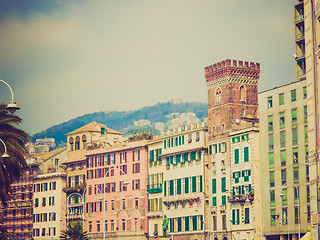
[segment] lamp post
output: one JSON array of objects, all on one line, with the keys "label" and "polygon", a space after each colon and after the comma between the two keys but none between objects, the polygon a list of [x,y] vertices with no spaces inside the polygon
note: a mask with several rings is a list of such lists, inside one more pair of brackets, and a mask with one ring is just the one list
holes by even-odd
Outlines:
[{"label": "lamp post", "polygon": [[0,82],[4,83],[7,87],[8,86],[9,89],[11,93],[12,98],[10,103],[7,105],[7,109],[13,114],[15,113],[15,111],[20,109],[20,108],[16,103],[14,100],[14,95],[12,89],[8,83],[3,80],[0,79]]},{"label": "lamp post", "polygon": [[[286,184],[291,184],[295,189],[297,191],[298,205],[298,222],[299,220],[298,227],[299,237],[298,239],[300,240],[300,223],[301,225],[300,220],[300,202],[299,193],[299,189],[294,183],[288,182],[289,183],[285,183],[281,186],[281,190],[280,197],[283,198],[284,196],[283,191],[283,187],[286,186],[288,185]],[[289,238],[289,226],[288,221],[287,219],[288,229],[288,240]],[[288,219],[288,216],[287,217]]]},{"label": "lamp post", "polygon": [[[103,186],[104,184],[104,189],[103,194],[104,192],[103,199],[104,199],[103,206],[103,240],[107,239],[106,238],[106,234],[105,219],[105,196],[106,198],[105,194],[106,190],[105,192],[106,177],[110,171],[116,169],[114,168],[110,168],[104,175],[104,181]],[[116,168],[120,170],[120,172],[122,172],[125,177],[125,180],[122,182],[123,186],[127,186],[129,183],[126,179],[126,174],[122,169],[117,166]]]},{"label": "lamp post", "polygon": [[1,138],[0,140],[4,147],[4,152],[1,157],[4,158],[9,158],[10,157],[7,153],[7,149],[5,144],[3,140]]}]

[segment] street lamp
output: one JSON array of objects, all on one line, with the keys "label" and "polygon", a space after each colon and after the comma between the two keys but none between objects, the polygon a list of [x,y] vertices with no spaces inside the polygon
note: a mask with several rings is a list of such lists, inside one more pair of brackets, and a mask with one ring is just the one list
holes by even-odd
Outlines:
[{"label": "street lamp", "polygon": [[1,157],[4,158],[10,158],[10,157],[7,153],[7,149],[5,144],[3,140],[1,138],[0,140],[4,147],[4,152]]},{"label": "street lamp", "polygon": [[[106,238],[106,234],[105,217],[105,196],[106,198],[105,194],[106,190],[105,192],[106,177],[111,170],[114,170],[114,168],[110,168],[104,175],[104,181],[103,186],[104,184],[104,189],[103,193],[104,193],[103,197],[104,201],[103,204],[103,240],[107,239]],[[120,170],[123,174],[125,176],[125,180],[123,182],[122,180],[122,185],[126,187],[129,183],[126,179],[126,174],[122,169],[117,166],[116,168]]]},{"label": "street lamp", "polygon": [[11,93],[12,98],[11,102],[7,105],[7,109],[12,113],[10,114],[14,114],[16,110],[19,110],[20,108],[14,100],[14,95],[12,89],[8,83],[3,80],[0,79],[0,82],[2,82],[7,86],[8,86],[9,89]]},{"label": "street lamp", "polygon": [[[300,240],[300,223],[301,225],[300,220],[300,202],[299,193],[299,189],[294,183],[288,182],[289,183],[284,183],[281,187],[281,193],[278,195],[282,198],[284,197],[283,188],[285,186],[287,186],[287,184],[291,184],[295,189],[297,191],[298,207],[298,219],[299,223],[298,225],[299,237],[298,239]],[[288,221],[287,219],[288,229],[288,240],[289,238],[289,226]]]}]

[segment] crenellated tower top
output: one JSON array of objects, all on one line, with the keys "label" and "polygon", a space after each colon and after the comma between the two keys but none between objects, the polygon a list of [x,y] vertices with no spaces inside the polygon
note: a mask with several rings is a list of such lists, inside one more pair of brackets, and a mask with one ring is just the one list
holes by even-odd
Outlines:
[{"label": "crenellated tower top", "polygon": [[225,60],[209,66],[205,67],[205,78],[207,83],[220,79],[227,77],[228,77],[251,80],[258,80],[260,76],[260,63],[248,62],[249,61],[235,60],[227,59]]}]

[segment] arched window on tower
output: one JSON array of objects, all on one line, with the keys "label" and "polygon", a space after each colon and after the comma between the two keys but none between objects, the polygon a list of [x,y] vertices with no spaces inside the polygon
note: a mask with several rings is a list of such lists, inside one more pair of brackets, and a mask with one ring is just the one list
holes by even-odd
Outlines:
[{"label": "arched window on tower", "polygon": [[75,140],[75,150],[80,150],[80,138],[78,135]]},{"label": "arched window on tower", "polygon": [[213,126],[212,129],[212,136],[216,135],[215,134],[215,126]]},{"label": "arched window on tower", "polygon": [[245,87],[242,85],[240,88],[240,101],[245,101],[246,96],[245,95]]},{"label": "arched window on tower", "polygon": [[222,104],[221,103],[221,90],[219,87],[216,91],[216,105]]},{"label": "arched window on tower", "polygon": [[69,140],[69,151],[73,151],[73,146],[74,142],[72,137],[70,137]]},{"label": "arched window on tower", "polygon": [[224,122],[221,126],[221,131],[223,135],[225,132],[225,125]]}]

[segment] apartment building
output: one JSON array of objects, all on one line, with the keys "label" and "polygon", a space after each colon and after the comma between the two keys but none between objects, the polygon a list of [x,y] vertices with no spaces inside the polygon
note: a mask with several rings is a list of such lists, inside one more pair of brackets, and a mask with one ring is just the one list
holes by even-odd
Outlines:
[{"label": "apartment building", "polygon": [[122,133],[106,127],[105,125],[96,122],[92,122],[67,134],[67,161],[63,165],[67,172],[67,185],[64,189],[67,195],[68,207],[68,221],[82,221],[83,210],[83,206],[79,200],[77,195],[72,193],[80,192],[81,194],[86,188],[86,176],[87,172],[86,165],[86,159],[87,149],[106,148],[114,145],[118,142],[122,142]]},{"label": "apartment building", "polygon": [[307,101],[307,84],[306,80],[301,80],[283,86],[259,93],[260,126],[261,160],[261,180],[263,184],[262,193],[263,235],[268,238],[277,236],[286,239],[290,238],[299,239],[299,231],[301,235],[307,231],[311,215],[310,206],[310,184],[308,122]]},{"label": "apartment building", "polygon": [[208,200],[211,215],[208,217],[209,227],[209,234],[214,240],[241,239],[261,239],[261,213],[260,185],[259,176],[260,172],[259,149],[258,108],[258,96],[257,87],[260,74],[260,64],[227,59],[227,60],[205,67],[205,75],[208,91],[208,113],[209,157],[206,166],[208,168],[209,190]]},{"label": "apartment building", "polygon": [[138,141],[131,141],[111,147],[103,149],[92,149],[87,151],[87,185],[88,187],[86,201],[86,221],[85,225],[88,230],[90,239],[102,239],[104,235],[109,239],[146,239],[148,231],[147,210],[147,199],[148,157],[147,140],[142,140]]},{"label": "apartment building", "polygon": [[[158,183],[163,181],[162,204],[163,220],[168,220],[168,227],[165,236],[169,236],[175,239],[199,239],[205,236],[208,225],[205,222],[207,199],[207,191],[205,188],[207,180],[205,169],[205,161],[207,157],[207,127],[204,122],[192,125],[180,127],[164,133],[162,137],[162,150],[158,151],[158,157],[157,161],[150,162],[150,169],[149,180],[152,183],[154,176],[159,177]],[[151,204],[150,209],[154,209],[153,197],[151,195],[148,202]],[[164,172],[156,172],[155,169],[160,170]],[[159,195],[159,205],[161,197]],[[159,166],[166,166],[164,168]]]},{"label": "apartment building", "polygon": [[66,194],[62,190],[66,185],[66,174],[64,170],[59,172],[55,172],[42,174],[37,175],[34,179],[34,183],[33,190],[34,194],[33,199],[33,239],[52,240],[59,239],[60,231],[66,229],[66,220],[65,216],[66,202]]},{"label": "apartment building", "polygon": [[148,183],[147,187],[148,197],[148,210],[147,214],[148,220],[148,229],[149,239],[156,239],[163,236],[163,216],[164,218],[162,200],[164,196],[163,193],[163,183],[164,185],[163,176],[167,166],[162,162],[161,156],[163,149],[163,141],[162,137],[158,137],[158,138],[148,143],[148,149],[149,155],[148,162],[149,160],[148,173]]}]

